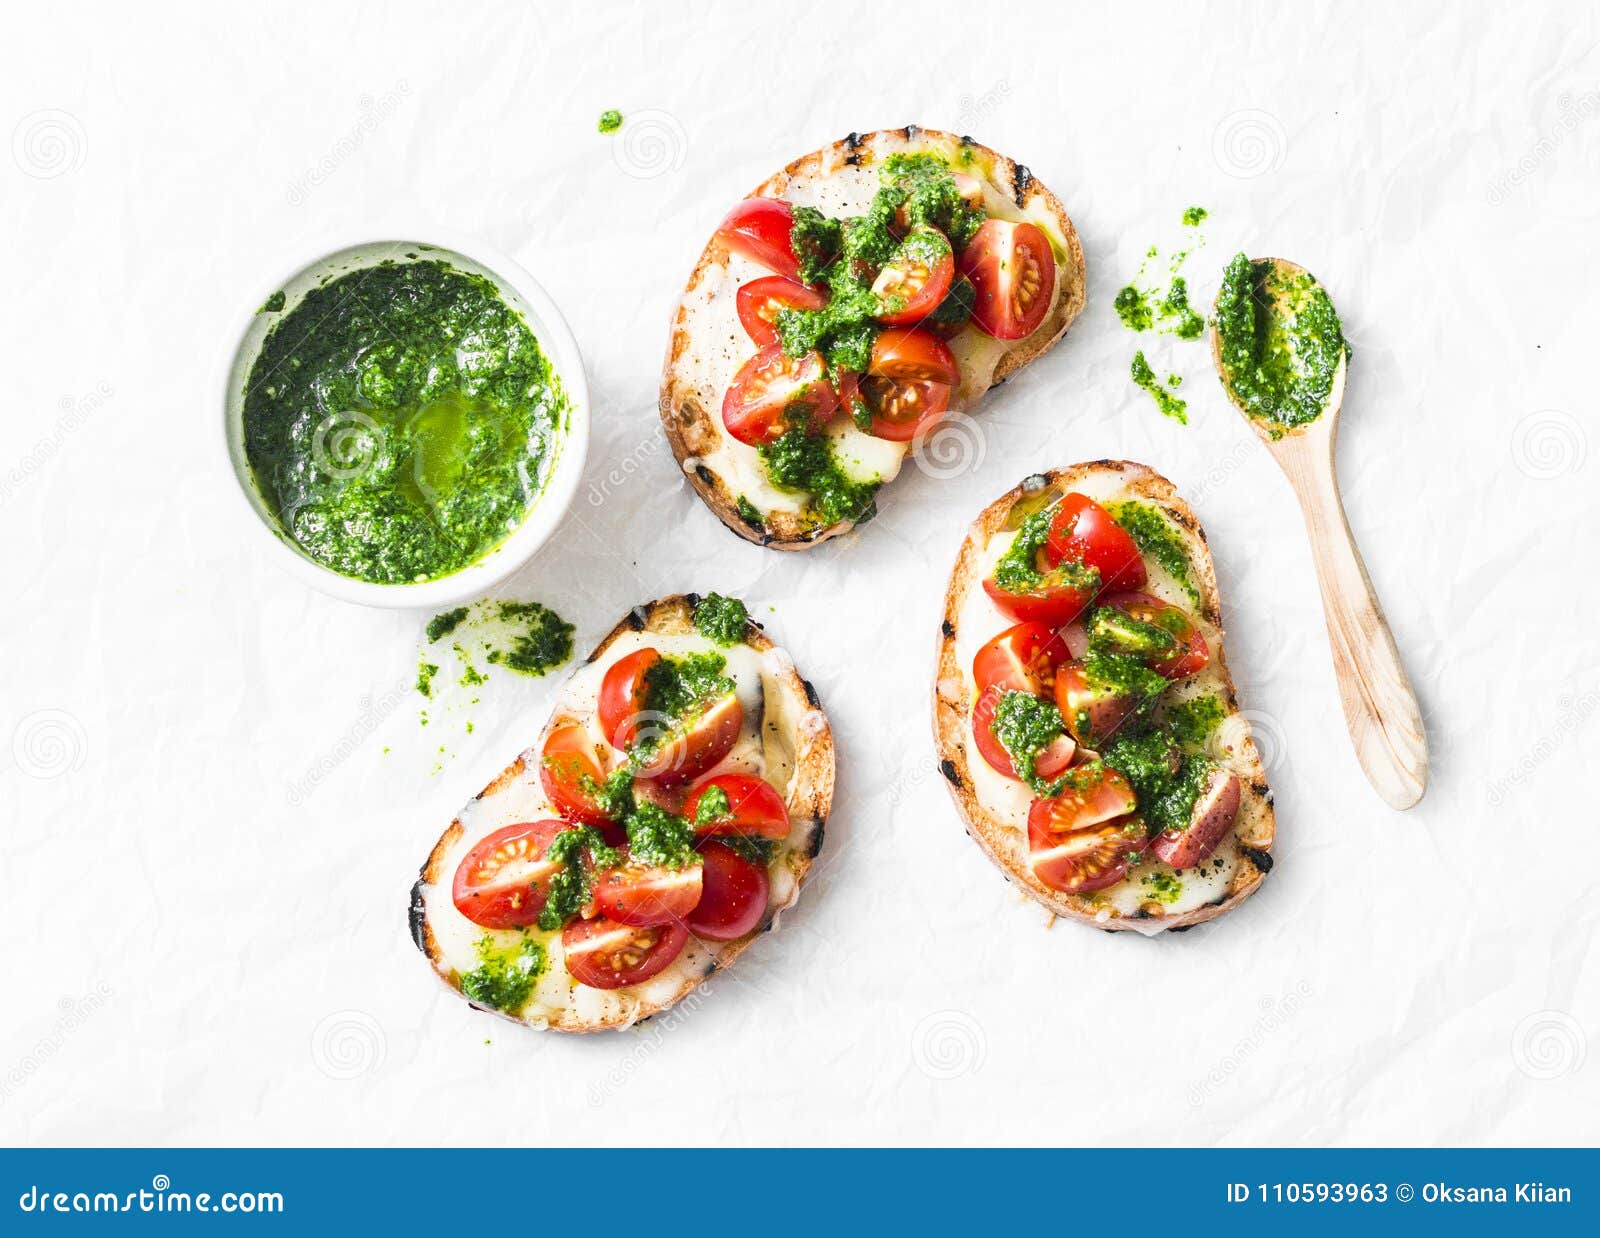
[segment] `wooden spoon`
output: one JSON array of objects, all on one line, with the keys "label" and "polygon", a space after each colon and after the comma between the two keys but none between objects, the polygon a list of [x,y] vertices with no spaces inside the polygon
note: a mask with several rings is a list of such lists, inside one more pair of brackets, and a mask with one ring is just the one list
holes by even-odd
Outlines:
[{"label": "wooden spoon", "polygon": [[[1336,478],[1335,441],[1347,374],[1347,356],[1339,361],[1323,410],[1313,422],[1291,428],[1249,413],[1232,388],[1222,358],[1220,337],[1214,324],[1212,331],[1213,360],[1226,392],[1282,468],[1300,504],[1309,537],[1323,605],[1341,703],[1357,758],[1373,787],[1395,809],[1408,809],[1421,799],[1427,782],[1427,745],[1420,710],[1345,515]],[[1254,260],[1271,263],[1283,276],[1311,278],[1298,265],[1275,258]]]}]

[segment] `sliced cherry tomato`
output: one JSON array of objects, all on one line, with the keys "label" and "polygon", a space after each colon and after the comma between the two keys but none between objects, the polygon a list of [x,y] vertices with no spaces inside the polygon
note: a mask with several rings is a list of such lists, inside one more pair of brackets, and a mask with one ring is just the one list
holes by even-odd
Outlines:
[{"label": "sliced cherry tomato", "polygon": [[700,901],[702,890],[702,864],[694,863],[675,868],[634,863],[625,854],[623,864],[596,874],[593,890],[593,901],[600,914],[625,925],[651,926],[684,920]]},{"label": "sliced cherry tomato", "polygon": [[1073,662],[1060,666],[1054,681],[1055,701],[1068,731],[1078,744],[1095,751],[1113,737],[1128,719],[1150,702],[1146,699],[1105,684],[1093,682],[1087,677],[1081,663]]},{"label": "sliced cherry tomato", "polygon": [[1143,819],[1129,814],[1104,823],[1069,829],[1056,829],[1058,822],[1079,816],[1076,807],[1061,810],[1056,799],[1036,799],[1029,815],[1030,869],[1043,884],[1064,893],[1081,894],[1103,889],[1121,881],[1149,844]]},{"label": "sliced cherry tomato", "polygon": [[861,383],[860,391],[872,415],[871,433],[876,437],[891,441],[906,442],[922,437],[940,420],[949,407],[951,388],[947,384],[932,382],[902,382],[869,374]]},{"label": "sliced cherry tomato", "polygon": [[741,323],[749,336],[759,347],[778,343],[776,324],[778,312],[783,309],[821,310],[827,305],[827,298],[823,293],[783,276],[766,276],[741,285],[736,295],[737,310]]},{"label": "sliced cherry tomato", "polygon": [[883,307],[877,315],[878,321],[888,324],[914,324],[925,318],[940,305],[949,289],[954,273],[954,256],[948,239],[934,227],[921,226],[911,230],[876,277],[871,289]]},{"label": "sliced cherry tomato", "polygon": [[986,219],[962,253],[960,273],[972,282],[976,295],[972,318],[983,331],[998,339],[1023,339],[1041,324],[1053,297],[1056,275],[1055,259],[1048,240],[1039,228],[1031,223]]},{"label": "sliced cherry tomato", "polygon": [[953,387],[960,384],[960,370],[953,354],[944,342],[930,332],[917,328],[893,327],[881,331],[875,339],[867,371],[869,375],[906,382],[934,382]]},{"label": "sliced cherry tomato", "polygon": [[982,647],[974,658],[973,677],[979,693],[993,684],[1008,690],[1026,691],[1038,696],[1052,692],[1057,667],[1067,659],[1067,647],[1061,638],[1046,625],[1025,621],[1005,630]]},{"label": "sliced cherry tomato", "polygon": [[[974,706],[972,721],[974,738],[980,754],[991,767],[1008,778],[1021,781],[1010,755],[993,731],[996,708],[1008,689],[997,683],[983,690]],[[1034,773],[1040,777],[1048,779],[1056,777],[1070,767],[1076,752],[1076,744],[1064,733],[1034,757]]]},{"label": "sliced cherry tomato", "polygon": [[661,661],[661,654],[655,648],[642,648],[623,657],[608,668],[603,678],[598,696],[598,716],[602,730],[613,747],[623,751],[633,744],[640,717],[647,711],[648,672]]},{"label": "sliced cherry tomato", "polygon": [[[695,825],[698,835],[736,835],[781,839],[789,835],[791,824],[784,799],[778,791],[761,778],[742,774],[722,774],[711,778],[693,788],[685,802],[683,816]],[[728,799],[728,812],[703,825],[697,821],[704,794],[713,787],[720,789]]]},{"label": "sliced cherry tomato", "polygon": [[1184,830],[1163,832],[1152,841],[1151,849],[1161,859],[1176,869],[1191,868],[1208,858],[1231,829],[1240,806],[1241,786],[1238,778],[1227,770],[1217,769],[1208,776],[1191,811],[1190,823]]},{"label": "sliced cherry tomato", "polygon": [[1093,568],[1099,573],[1102,591],[1110,592],[1141,589],[1146,582],[1147,574],[1142,555],[1132,538],[1098,502],[1075,491],[1064,496],[1056,506],[1047,536],[1046,553],[1053,565],[1069,560]]},{"label": "sliced cherry tomato", "polygon": [[777,343],[765,346],[741,367],[723,399],[723,421],[729,433],[741,442],[757,446],[774,442],[790,429],[803,425],[811,433],[821,428],[839,408],[839,396],[828,379],[822,355],[814,351],[797,359],[788,357]]},{"label": "sliced cherry tomato", "polygon": [[1198,674],[1209,662],[1209,646],[1187,612],[1139,591],[1101,597],[1100,605],[1128,616],[1138,625],[1149,625],[1168,635],[1174,643],[1165,651],[1138,648],[1147,636],[1153,635],[1134,626],[1122,632],[1115,631],[1113,617],[1096,613],[1090,620],[1090,637],[1122,644],[1130,652],[1143,653],[1150,668],[1170,680],[1176,681]]},{"label": "sliced cherry tomato", "polygon": [[770,882],[765,866],[748,861],[726,846],[708,841],[701,849],[704,872],[704,889],[699,903],[687,921],[689,930],[699,937],[717,941],[732,940],[751,932],[761,921],[769,900]]},{"label": "sliced cherry tomato", "polygon": [[1025,593],[1013,593],[1001,588],[992,574],[982,582],[984,589],[1001,613],[1012,620],[1037,622],[1054,628],[1069,624],[1079,617],[1093,599],[1093,590],[1071,580],[1058,571],[1044,572],[1043,577],[1033,589]]},{"label": "sliced cherry tomato", "polygon": [[735,205],[719,226],[716,235],[731,251],[750,259],[774,273],[798,280],[798,263],[792,247],[793,210],[789,203],[775,198],[755,197],[745,199]]},{"label": "sliced cherry tomato", "polygon": [[[658,740],[656,752],[640,770],[641,776],[668,787],[690,781],[709,770],[722,760],[737,742],[743,723],[743,709],[736,695],[729,693],[704,702],[688,716],[671,722]],[[639,730],[648,739],[649,723],[645,722]]]},{"label": "sliced cherry tomato", "polygon": [[536,922],[547,901],[550,881],[565,864],[544,858],[553,838],[572,826],[559,819],[512,824],[495,831],[478,842],[463,859],[455,873],[451,895],[458,911],[473,923],[488,928],[522,927]]},{"label": "sliced cherry tomato", "polygon": [[639,983],[656,975],[670,965],[682,950],[688,938],[688,928],[681,922],[652,926],[630,926],[602,917],[572,920],[563,930],[562,941],[567,970],[576,982],[600,989],[616,989]]},{"label": "sliced cherry tomato", "polygon": [[594,747],[582,725],[570,721],[554,727],[545,742],[540,765],[541,784],[556,810],[568,820],[597,825],[605,824],[610,818],[594,799],[592,789],[604,782],[605,776]]}]

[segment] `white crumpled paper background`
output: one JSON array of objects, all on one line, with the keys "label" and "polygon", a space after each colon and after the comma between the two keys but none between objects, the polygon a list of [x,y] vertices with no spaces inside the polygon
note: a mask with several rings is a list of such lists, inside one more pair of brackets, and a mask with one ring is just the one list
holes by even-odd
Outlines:
[{"label": "white crumpled paper background", "polygon": [[[1404,6],[1073,8],[799,6],[403,6],[132,9],[64,3],[15,13],[0,81],[6,415],[0,418],[0,505],[8,583],[0,712],[5,1012],[0,1041],[0,1135],[14,1143],[1579,1143],[1600,1130],[1600,960],[1596,930],[1596,403],[1600,54],[1592,8],[1426,14]],[[476,235],[524,262],[565,309],[590,368],[596,425],[585,482],[562,533],[506,588],[574,619],[581,653],[635,602],[678,589],[742,593],[817,685],[840,739],[839,792],[822,859],[799,907],[681,1016],[627,1034],[560,1040],[474,1012],[437,982],[406,936],[406,896],[419,863],[451,814],[536,733],[557,684],[496,673],[478,705],[435,703],[425,729],[412,691],[424,614],[363,611],[281,575],[242,516],[219,436],[220,368],[248,311],[331,236],[383,235],[398,220]],[[1180,485],[1209,531],[1226,607],[1229,657],[1278,795],[1278,866],[1258,898],[1201,931],[1154,941],[1057,924],[1016,895],[965,836],[930,760],[927,691],[944,576],[970,516],[1033,469],[1106,456],[1148,461]],[[911,122],[966,131],[1027,164],[1066,201],[1088,253],[1090,306],[1060,347],[994,394],[938,478],[909,468],[864,532],[805,555],[783,557],[736,541],[691,496],[657,430],[654,395],[669,315],[698,250],[728,204],[789,159],[850,132]],[[1110,303],[1149,245],[1177,243],[1189,204],[1213,212],[1187,274],[1205,304],[1235,249],[1298,259],[1330,287],[1355,347],[1339,457],[1349,514],[1428,719],[1433,784],[1414,812],[1390,812],[1365,782],[1344,734],[1307,545],[1289,488],[1209,374],[1206,347],[1125,332]],[[1135,346],[1184,376],[1192,424],[1168,423],[1126,379]],[[620,135],[596,133],[597,114],[615,106],[630,118]]]}]

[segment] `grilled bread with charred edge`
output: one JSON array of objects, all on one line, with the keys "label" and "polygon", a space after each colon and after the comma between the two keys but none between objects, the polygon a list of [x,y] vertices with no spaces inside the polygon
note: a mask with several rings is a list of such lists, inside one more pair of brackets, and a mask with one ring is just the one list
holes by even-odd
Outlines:
[{"label": "grilled bread with charred edge", "polygon": [[[978,373],[969,374],[960,341],[951,344],[963,366],[962,382],[951,398],[951,409],[970,411],[983,393],[1053,347],[1084,306],[1086,281],[1083,251],[1073,224],[1060,200],[1024,166],[968,138],[915,126],[850,136],[796,160],[746,196],[790,199],[848,171],[871,168],[895,154],[931,152],[960,158],[962,171],[980,173],[993,208],[1043,224],[1056,256],[1056,289],[1051,307],[1034,331],[1017,341],[974,339],[971,351]],[[667,440],[695,492],[728,528],[747,541],[779,550],[803,550],[850,530],[853,519],[824,524],[801,513],[741,503],[741,486],[717,458],[731,441],[721,421],[727,374],[711,382],[700,358],[733,345],[755,352],[727,312],[716,320],[732,322],[732,333],[719,328],[716,338],[705,338],[694,308],[722,298],[731,304],[735,290],[725,277],[732,255],[715,234],[699,258],[676,312],[662,378],[659,411]],[[967,334],[982,335],[974,326]]]},{"label": "grilled bread with charred edge", "polygon": [[[781,792],[792,825],[769,865],[771,888],[767,907],[756,927],[733,941],[705,941],[691,934],[679,957],[659,975],[632,987],[600,991],[570,980],[552,942],[549,968],[568,978],[568,1001],[507,1017],[526,1025],[564,1032],[589,1032],[626,1027],[675,1005],[717,971],[728,966],[761,934],[777,927],[780,912],[793,905],[822,846],[825,824],[832,805],[835,753],[830,725],[812,686],[755,621],[749,621],[742,641],[759,661],[762,700],[744,718],[763,754],[780,744],[786,776]],[[452,905],[451,884],[458,864],[472,843],[507,823],[555,816],[538,778],[545,740],[583,675],[595,676],[613,646],[629,637],[693,637],[697,594],[677,595],[644,604],[627,613],[573,675],[536,742],[485,787],[449,826],[427,857],[411,895],[410,923],[412,939],[447,986],[460,993],[462,986],[459,950],[453,961],[442,939],[447,932],[439,917],[453,917],[448,929],[458,937],[471,926]]]},{"label": "grilled bread with charred edge", "polygon": [[[1185,929],[1224,914],[1256,891],[1271,868],[1276,817],[1264,767],[1246,719],[1241,715],[1225,656],[1220,604],[1213,563],[1202,527],[1168,480],[1142,464],[1102,459],[1032,476],[985,508],[967,532],[952,571],[939,636],[933,698],[933,726],[940,768],[968,832],[1013,884],[1057,915],[1107,930],[1155,931]],[[1171,915],[1159,899],[1149,899],[1127,914],[1107,913],[1106,902],[1092,895],[1064,893],[1042,883],[1030,869],[1027,832],[1002,819],[980,798],[973,768],[985,760],[975,749],[970,721],[973,703],[971,669],[956,652],[969,595],[982,592],[983,556],[991,538],[1006,528],[1017,503],[1079,490],[1119,501],[1133,500],[1157,509],[1182,539],[1199,602],[1192,614],[1210,649],[1209,685],[1226,711],[1207,750],[1241,783],[1240,806],[1230,835],[1237,862],[1226,886],[1212,902]],[[997,631],[1011,622],[999,617]]]}]

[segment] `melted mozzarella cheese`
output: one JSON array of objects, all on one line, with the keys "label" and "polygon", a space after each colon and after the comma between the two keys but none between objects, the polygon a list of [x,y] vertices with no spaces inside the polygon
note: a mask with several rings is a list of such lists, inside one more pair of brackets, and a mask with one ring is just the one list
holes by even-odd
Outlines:
[{"label": "melted mozzarella cheese", "polygon": [[[720,418],[723,398],[739,369],[757,351],[739,322],[735,296],[740,285],[771,273],[743,256],[730,254],[725,265],[708,264],[682,302],[683,324],[691,343],[682,370],[715,427],[716,447],[684,462],[688,472],[703,464],[762,513],[803,513],[810,499],[805,493],[779,489],[770,482],[756,449],[727,435]],[[865,214],[881,182],[876,167],[845,166],[824,174],[792,179],[783,197],[797,206],[812,206],[835,218]],[[828,428],[843,471],[859,482],[888,482],[896,476],[911,445],[876,438],[859,430],[848,418],[837,418]],[[963,378],[952,398],[952,408],[967,409],[990,388],[999,360],[1018,342],[996,340],[970,324],[948,341]],[[1060,266],[1070,254],[1055,218],[1041,197],[1033,197],[1024,210],[992,184],[993,171],[973,165],[967,170],[984,173],[985,209],[994,218],[1035,223],[1050,238],[1058,259],[1058,275],[1052,298],[1052,311],[1065,284]],[[948,156],[951,151],[929,142],[907,151],[924,150]]]},{"label": "melted mozzarella cheese", "polygon": [[[608,750],[596,713],[600,684],[611,664],[647,645],[673,657],[714,651],[724,656],[745,716],[740,736],[723,761],[709,773],[747,773],[766,778],[787,800],[795,771],[795,738],[809,736],[827,725],[822,713],[797,700],[784,681],[794,665],[780,649],[758,651],[744,644],[722,649],[695,633],[666,635],[628,632],[613,641],[603,654],[574,673],[560,694],[553,713],[581,721],[600,751]],[[531,748],[520,755],[524,767],[514,777],[468,804],[457,817],[462,832],[445,857],[442,882],[421,886],[424,909],[446,969],[460,976],[480,966],[479,944],[486,936],[496,950],[516,951],[524,940],[523,930],[487,930],[473,923],[456,909],[450,890],[455,871],[470,849],[485,836],[510,824],[557,817],[539,780],[539,752]],[[534,927],[527,936],[544,944],[549,964],[517,1018],[536,1026],[545,1026],[570,1007],[584,1023],[631,1016],[643,1006],[669,1002],[688,981],[702,977],[733,943],[701,941],[692,935],[678,958],[654,978],[622,990],[600,990],[576,983],[565,968],[560,932],[542,932]],[[820,823],[798,818],[769,867],[769,911],[774,913],[794,903],[799,885],[787,860],[791,852],[808,853]]]},{"label": "melted mozzarella cheese", "polygon": [[[1236,837],[1230,834],[1201,866],[1179,872],[1149,852],[1121,883],[1086,897],[1099,908],[1098,918],[1133,917],[1142,907],[1150,918],[1129,919],[1130,926],[1149,934],[1164,930],[1166,920],[1224,898],[1239,864]],[[1026,822],[1034,796],[1026,784],[995,771],[975,748],[970,711],[978,693],[972,674],[973,661],[982,646],[1014,623],[1000,613],[977,583],[964,598],[958,614],[955,654],[962,678],[963,732],[974,795],[990,816],[1019,832],[1023,849],[1027,851]],[[1148,580],[1144,591],[1191,614],[1213,652],[1219,647],[1220,633],[1200,615],[1183,584],[1147,556]],[[1201,673],[1169,689],[1165,699],[1170,702],[1208,695],[1225,696],[1220,668],[1214,659]],[[1105,504],[1128,498],[1115,475],[1096,473],[1073,484],[1072,489]],[[1017,533],[1003,529],[992,536],[976,558],[974,581],[985,579],[1014,540]],[[1236,715],[1229,715],[1219,729],[1220,755],[1227,755],[1228,736],[1242,734],[1248,725]],[[1156,897],[1158,885],[1170,889],[1174,879],[1180,886],[1172,902]]]}]

